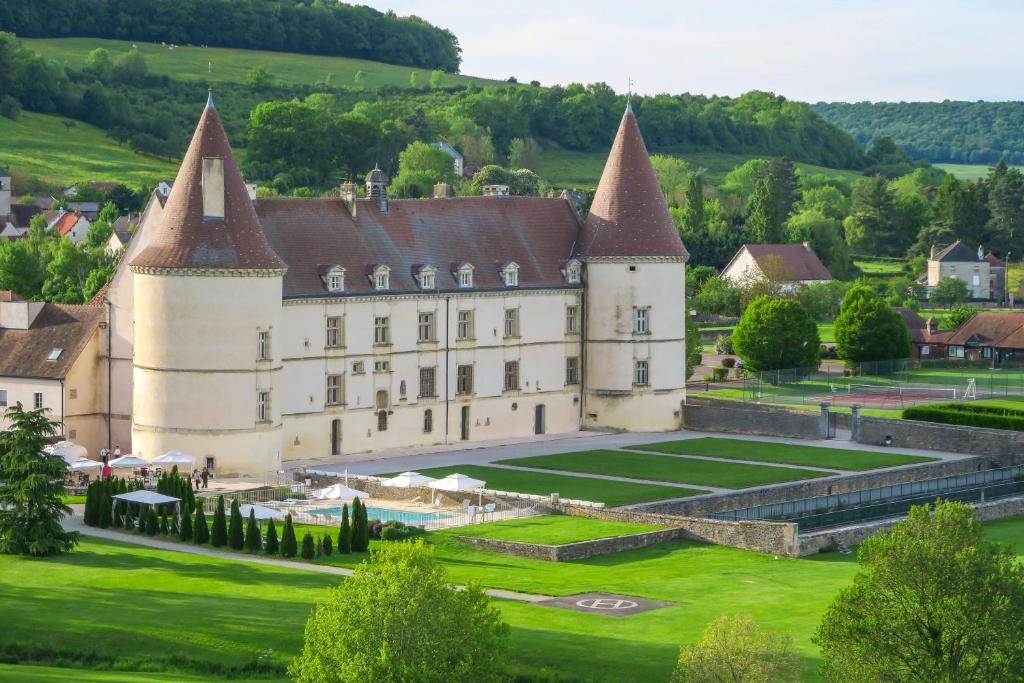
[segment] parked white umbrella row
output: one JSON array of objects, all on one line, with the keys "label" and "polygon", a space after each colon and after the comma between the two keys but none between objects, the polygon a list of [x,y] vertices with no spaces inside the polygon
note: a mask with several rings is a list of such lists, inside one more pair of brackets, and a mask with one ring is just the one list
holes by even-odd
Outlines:
[{"label": "parked white umbrella row", "polygon": [[475,490],[481,488],[485,485],[485,481],[472,478],[459,473],[452,473],[441,479],[429,483],[428,486],[436,490],[453,491],[464,491]]},{"label": "parked white umbrella row", "polygon": [[437,479],[415,472],[407,471],[381,482],[383,486],[391,487],[408,488],[428,485]]},{"label": "parked white umbrella row", "polygon": [[194,457],[176,450],[170,451],[151,460],[153,465],[165,465],[169,466],[178,465],[186,465],[190,467],[194,466],[196,461]]},{"label": "parked white umbrella row", "polygon": [[329,487],[315,491],[312,494],[315,499],[322,500],[349,500],[357,497],[364,498],[368,497],[365,492],[350,488],[342,484],[338,483]]}]

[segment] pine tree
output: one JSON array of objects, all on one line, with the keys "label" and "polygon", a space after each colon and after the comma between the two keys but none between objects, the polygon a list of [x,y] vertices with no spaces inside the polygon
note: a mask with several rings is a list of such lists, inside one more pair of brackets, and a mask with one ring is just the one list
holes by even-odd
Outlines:
[{"label": "pine tree", "polygon": [[228,533],[229,547],[234,550],[241,550],[245,547],[244,532],[244,521],[240,512],[240,507],[237,499],[233,499],[231,504],[229,534]]},{"label": "pine tree", "polygon": [[773,174],[767,173],[756,181],[752,194],[749,197],[746,218],[746,225],[754,243],[773,244],[784,242],[783,222],[779,214],[779,205],[775,180]]},{"label": "pine tree", "polygon": [[196,510],[195,517],[195,522],[193,530],[193,540],[196,545],[206,544],[210,539],[210,531],[207,523],[203,506],[199,505]]},{"label": "pine tree", "polygon": [[181,516],[179,535],[180,540],[184,542],[192,541],[193,537],[193,528],[191,515],[184,511]]},{"label": "pine tree", "polygon": [[210,541],[211,545],[218,548],[227,545],[227,523],[225,513],[225,506],[223,496],[218,496],[218,500],[210,535]]},{"label": "pine tree", "polygon": [[307,530],[303,538],[301,556],[304,559],[309,560],[313,559],[315,552],[315,542],[311,532]]},{"label": "pine tree", "polygon": [[337,544],[339,554],[350,554],[352,551],[352,530],[349,519],[349,512],[347,503],[342,505],[342,515]]},{"label": "pine tree", "polygon": [[280,548],[280,552],[283,557],[295,557],[297,553],[297,541],[295,535],[291,514],[289,513],[286,519]]},{"label": "pine tree", "polygon": [[690,173],[686,194],[686,206],[684,212],[684,223],[688,232],[702,234],[707,229],[707,222],[704,210],[704,193],[702,176],[698,173]]},{"label": "pine tree", "polygon": [[245,535],[245,546],[248,551],[253,552],[258,552],[262,549],[263,543],[260,531],[256,521],[254,509],[250,508],[250,512]]},{"label": "pine tree", "polygon": [[269,555],[276,555],[279,551],[279,542],[274,519],[270,519],[269,522],[266,537],[265,552]]},{"label": "pine tree", "polygon": [[[160,527],[157,515],[154,509],[151,507],[146,511],[145,524],[145,533],[149,536],[155,536]],[[140,531],[142,528],[140,524]]]},{"label": "pine tree", "polygon": [[333,555],[333,544],[331,536],[329,533],[323,535],[322,542],[322,550],[324,555],[329,556]]}]

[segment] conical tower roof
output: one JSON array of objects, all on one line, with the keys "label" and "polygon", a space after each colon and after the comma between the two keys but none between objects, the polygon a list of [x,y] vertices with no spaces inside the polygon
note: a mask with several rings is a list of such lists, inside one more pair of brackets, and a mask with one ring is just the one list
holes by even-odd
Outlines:
[{"label": "conical tower roof", "polygon": [[688,255],[671,217],[631,106],[627,105],[603,172],[577,247],[577,254],[584,257],[669,257],[686,258]]},{"label": "conical tower roof", "polygon": [[[131,263],[132,268],[189,269],[274,270],[285,269],[285,264],[268,243],[241,175],[211,96],[202,115],[175,180],[161,219],[147,246]],[[220,159],[223,163],[223,217],[204,216],[203,173],[204,159]]]}]

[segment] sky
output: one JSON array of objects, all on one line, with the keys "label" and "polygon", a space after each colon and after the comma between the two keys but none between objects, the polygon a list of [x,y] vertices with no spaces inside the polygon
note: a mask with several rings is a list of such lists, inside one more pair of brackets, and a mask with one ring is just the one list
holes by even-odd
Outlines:
[{"label": "sky", "polygon": [[463,50],[463,74],[496,78],[516,77],[522,82],[537,80],[546,85],[602,81],[624,93],[631,77],[634,92],[645,94],[686,92],[734,96],[753,89],[768,90],[799,101],[1024,100],[1024,84],[1020,67],[1024,60],[1024,2],[996,0],[858,0],[852,3],[835,0],[646,0],[593,1],[525,0],[368,0],[370,5],[402,15],[414,14],[457,35]]}]

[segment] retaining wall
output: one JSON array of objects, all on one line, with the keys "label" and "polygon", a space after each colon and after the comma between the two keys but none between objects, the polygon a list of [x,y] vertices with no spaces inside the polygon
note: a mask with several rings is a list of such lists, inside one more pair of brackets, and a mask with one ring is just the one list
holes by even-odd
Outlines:
[{"label": "retaining wall", "polygon": [[999,458],[1020,457],[1024,450],[1024,433],[1005,430],[949,425],[921,421],[872,417],[860,415],[851,438],[860,443],[876,445],[883,443],[887,435],[892,437],[894,446],[972,454]]},{"label": "retaining wall", "polygon": [[596,556],[633,550],[687,537],[685,530],[678,528],[666,529],[558,545],[550,545],[465,536],[457,536],[458,539],[476,547],[512,555],[555,562],[576,561],[583,560]]},{"label": "retaining wall", "polygon": [[821,414],[815,411],[799,411],[776,407],[721,400],[705,399],[689,396],[682,408],[682,423],[684,429],[693,430],[795,438],[818,439],[825,437]]}]

